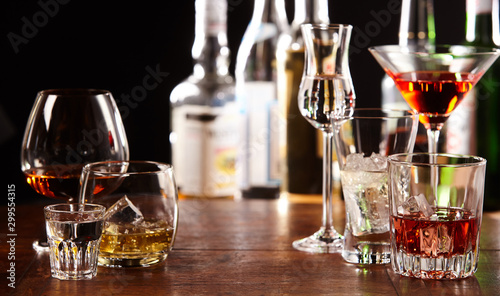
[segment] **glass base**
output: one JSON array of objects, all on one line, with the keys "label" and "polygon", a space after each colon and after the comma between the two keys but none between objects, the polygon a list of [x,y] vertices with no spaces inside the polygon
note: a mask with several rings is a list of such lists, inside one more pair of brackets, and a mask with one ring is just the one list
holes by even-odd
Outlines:
[{"label": "glass base", "polygon": [[386,264],[390,263],[390,250],[383,252],[376,252],[371,249],[368,249],[367,252],[353,252],[345,250],[342,251],[342,256],[345,261],[349,263],[358,264]]},{"label": "glass base", "polygon": [[152,265],[157,264],[163,261],[168,257],[168,253],[164,252],[160,252],[143,256],[127,256],[119,257],[117,256],[113,257],[112,255],[108,256],[103,256],[101,253],[98,258],[98,265],[106,267],[116,267],[120,268],[125,267],[147,267]]},{"label": "glass base", "polygon": [[47,241],[45,240],[36,240],[38,241],[34,241],[32,244],[33,249],[38,252],[45,252],[49,251],[49,245]]},{"label": "glass base", "polygon": [[412,254],[408,254],[401,250],[394,253],[394,257],[391,263],[393,269],[396,273],[404,276],[422,279],[453,279],[466,278],[472,276],[476,272],[479,258],[478,250],[471,251],[464,254],[446,257],[441,256],[436,258],[430,258]]},{"label": "glass base", "polygon": [[385,264],[390,263],[391,258],[390,239],[390,235],[389,231],[385,232],[376,232],[373,230],[370,232],[366,231],[362,234],[357,236],[353,235],[350,227],[347,225],[344,232],[344,247],[342,252],[342,256],[345,261],[355,264]]},{"label": "glass base", "polygon": [[60,280],[89,280],[95,277],[97,273],[97,269],[92,269],[94,270],[78,271],[70,271],[72,272],[57,270],[52,270],[51,272],[51,276]]},{"label": "glass base", "polygon": [[342,252],[343,246],[343,236],[338,233],[333,227],[327,230],[323,227],[318,231],[310,236],[293,242],[293,247],[298,250],[313,253],[337,253]]}]

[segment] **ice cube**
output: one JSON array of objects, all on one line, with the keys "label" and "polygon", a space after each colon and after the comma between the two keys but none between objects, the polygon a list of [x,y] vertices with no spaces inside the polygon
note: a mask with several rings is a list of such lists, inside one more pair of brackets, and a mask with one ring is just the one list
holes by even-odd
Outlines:
[{"label": "ice cube", "polygon": [[372,153],[372,154],[370,157],[370,159],[374,165],[376,171],[385,171],[387,168],[387,157],[381,155],[376,153]]},{"label": "ice cube", "polygon": [[434,209],[431,207],[426,198],[424,194],[419,194],[419,195],[415,197],[417,201],[419,209],[420,212],[427,218],[431,217],[434,213]]},{"label": "ice cube", "polygon": [[347,155],[346,160],[346,164],[344,170],[348,170],[353,171],[362,170],[363,166],[364,153],[355,153]]},{"label": "ice cube", "polygon": [[413,213],[418,213],[418,205],[416,200],[413,196],[411,197],[398,206],[398,214],[401,215],[409,215]]},{"label": "ice cube", "polygon": [[361,169],[364,171],[374,171],[376,168],[375,164],[373,164],[373,161],[368,157],[364,158],[363,160]]},{"label": "ice cube", "polygon": [[144,217],[140,210],[130,201],[126,195],[119,200],[109,208],[107,210],[104,217],[107,222],[118,223],[130,223],[135,224],[139,223],[144,220]]},{"label": "ice cube", "polygon": [[442,256],[446,254],[451,254],[454,250],[453,246],[455,245],[454,238],[455,240],[455,227],[442,223],[430,223],[420,229],[420,250],[425,256],[430,257]]},{"label": "ice cube", "polygon": [[115,223],[107,222],[105,222],[105,226],[104,233],[107,235],[119,235],[120,233],[120,225]]},{"label": "ice cube", "polygon": [[366,217],[369,221],[372,227],[371,233],[381,233],[389,231],[389,216],[388,201],[387,194],[384,188],[385,186],[379,187],[370,187],[365,189],[365,195],[367,203],[369,207],[366,212]]},{"label": "ice cube", "polygon": [[379,154],[373,153],[372,153],[370,157],[365,157],[363,161],[363,165],[362,170],[367,171],[385,171],[387,166],[387,162],[386,157],[383,156]]},{"label": "ice cube", "polygon": [[346,164],[343,170],[358,171],[385,171],[387,168],[387,158],[381,155],[376,153],[372,153],[370,157],[364,157],[364,153],[355,153],[349,154],[346,158]]},{"label": "ice cube", "polygon": [[430,218],[434,213],[434,209],[430,205],[427,200],[424,194],[420,194],[416,196],[412,196],[404,202],[398,207],[398,213],[404,215],[413,215],[417,213],[420,214],[420,218]]}]

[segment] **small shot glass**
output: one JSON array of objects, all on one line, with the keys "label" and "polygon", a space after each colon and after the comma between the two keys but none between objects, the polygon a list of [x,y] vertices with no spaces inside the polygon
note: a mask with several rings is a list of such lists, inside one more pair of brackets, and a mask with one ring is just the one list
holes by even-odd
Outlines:
[{"label": "small shot glass", "polygon": [[101,238],[103,229],[105,207],[101,205],[91,204],[56,204],[44,207],[47,235],[49,246],[50,264],[52,277],[64,280],[71,280],[92,279],[97,273],[97,263]]}]

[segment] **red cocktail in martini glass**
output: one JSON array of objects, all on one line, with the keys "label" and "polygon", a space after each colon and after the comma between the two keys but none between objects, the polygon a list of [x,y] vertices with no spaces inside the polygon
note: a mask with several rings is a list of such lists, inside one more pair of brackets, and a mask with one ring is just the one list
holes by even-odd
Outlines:
[{"label": "red cocktail in martini glass", "polygon": [[500,50],[496,49],[457,45],[433,47],[426,51],[415,51],[408,47],[393,45],[370,47],[369,50],[388,75],[392,78],[406,101],[412,109],[420,114],[420,120],[427,130],[428,140],[428,149],[430,153],[436,153],[440,131],[449,116],[494,62],[500,54]]}]

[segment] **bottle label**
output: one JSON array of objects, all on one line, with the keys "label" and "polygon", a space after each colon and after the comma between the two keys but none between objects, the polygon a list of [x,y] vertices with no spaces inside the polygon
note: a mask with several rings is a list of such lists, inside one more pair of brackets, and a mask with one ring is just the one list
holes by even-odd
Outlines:
[{"label": "bottle label", "polygon": [[467,0],[466,3],[466,7],[468,12],[474,12],[474,10],[476,14],[488,14],[492,13],[492,0]]},{"label": "bottle label", "polygon": [[222,197],[234,195],[236,188],[236,180],[235,163],[238,140],[238,116],[234,102],[219,108],[204,106],[186,105],[177,107],[172,110],[172,125],[174,129],[174,136],[172,142],[172,160],[180,192],[185,195],[209,197]]},{"label": "bottle label", "polygon": [[206,0],[206,11],[199,13],[206,13],[206,24],[205,24],[207,31],[207,35],[212,36],[218,36],[219,32],[226,32],[227,6],[227,2],[224,0]]},{"label": "bottle label", "polygon": [[283,128],[285,123],[281,121],[276,96],[276,86],[274,82],[270,81],[253,81],[244,83],[243,88],[238,91],[240,95],[244,95],[246,99],[241,101],[246,103],[243,107],[245,122],[243,122],[244,132],[245,138],[241,145],[242,158],[241,162],[244,166],[242,183],[246,186],[266,186],[279,184],[279,130]]}]

